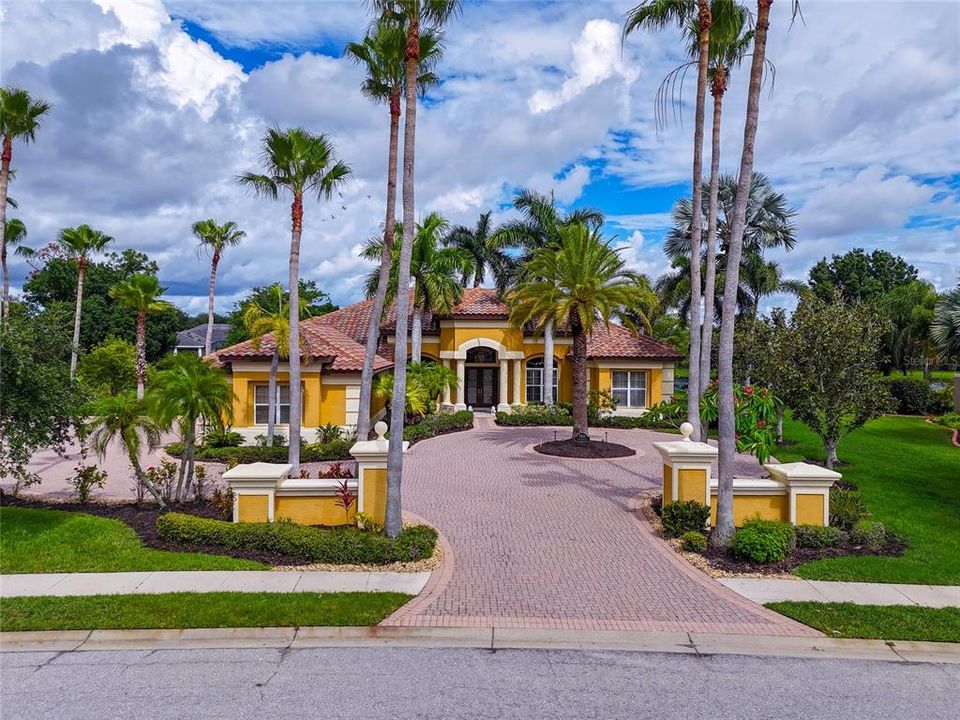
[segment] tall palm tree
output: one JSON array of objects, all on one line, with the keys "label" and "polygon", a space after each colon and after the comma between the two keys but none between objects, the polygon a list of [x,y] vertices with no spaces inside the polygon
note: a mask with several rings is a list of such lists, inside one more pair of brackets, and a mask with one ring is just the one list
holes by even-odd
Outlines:
[{"label": "tall palm tree", "polygon": [[636,274],[637,287],[635,291],[636,295],[632,303],[620,310],[617,314],[623,324],[638,334],[653,335],[654,323],[660,312],[660,301],[647,276],[643,274]]},{"label": "tall palm tree", "polygon": [[89,440],[92,447],[103,459],[111,442],[117,440],[123,445],[137,482],[151,494],[161,508],[165,506],[161,493],[144,472],[140,463],[140,454],[145,444],[151,450],[159,446],[161,437],[161,428],[143,400],[135,397],[131,392],[100,397],[86,408],[87,421],[85,435]]},{"label": "tall palm tree", "polygon": [[13,247],[15,254],[21,257],[28,257],[33,254],[33,250],[25,245],[24,241],[28,233],[26,226],[19,218],[14,218],[5,223],[0,251],[0,267],[2,267],[2,296],[3,307],[6,308],[9,301],[9,276],[7,259],[8,253],[8,248]]},{"label": "tall palm tree", "polygon": [[[2,153],[0,153],[0,237],[6,238],[6,210],[8,202],[8,188],[11,177],[11,167],[13,143],[15,139],[27,143],[34,141],[41,117],[51,109],[51,105],[43,100],[32,98],[26,90],[10,86],[0,87],[0,136],[2,136]],[[9,298],[6,291],[3,296],[2,319],[6,320],[9,310]]]},{"label": "tall palm tree", "polygon": [[444,245],[458,248],[471,259],[472,273],[464,274],[462,278],[462,284],[466,287],[471,281],[474,288],[480,287],[486,277],[485,271],[489,268],[492,272],[503,266],[502,253],[491,245],[490,240],[495,231],[491,224],[491,211],[481,214],[473,229],[460,225],[453,227],[442,241]]},{"label": "tall palm tree", "polygon": [[[758,126],[760,96],[766,59],[766,49],[772,0],[758,0],[755,30],[740,167],[729,238],[718,356],[718,422],[719,426],[718,491],[716,526],[711,536],[711,543],[717,546],[727,545],[734,532],[733,501],[733,474],[736,451],[733,382],[733,361],[736,306],[736,291],[740,284],[739,274],[745,236],[749,192],[753,179],[755,145]],[[799,5],[794,1],[793,8],[796,14]]]},{"label": "tall palm tree", "polygon": [[[496,273],[497,290],[502,294],[510,287],[526,281],[525,274],[529,272],[529,263],[535,250],[556,246],[559,242],[559,231],[561,227],[579,224],[597,231],[604,222],[603,212],[590,208],[581,208],[568,213],[562,213],[557,209],[553,194],[548,196],[525,188],[519,192],[513,202],[514,208],[521,213],[521,218],[506,223],[498,228],[490,237],[489,243],[494,250],[510,249],[519,250],[521,254],[513,261],[500,263],[500,272]],[[554,331],[553,319],[548,317],[542,325],[544,341],[544,364],[542,397],[546,405],[553,405],[552,383],[554,359],[553,345]]]},{"label": "tall palm tree", "polygon": [[82,299],[84,278],[87,264],[91,256],[103,252],[108,245],[113,242],[113,238],[98,230],[94,229],[85,224],[74,228],[65,228],[60,231],[58,238],[59,243],[77,263],[78,275],[72,349],[71,351],[70,378],[71,382],[75,382],[79,347]]},{"label": "tall palm tree", "polygon": [[165,430],[177,423],[183,445],[178,481],[173,498],[175,503],[188,499],[194,476],[197,423],[201,418],[220,431],[232,416],[234,394],[231,382],[223,372],[191,352],[173,355],[169,366],[157,372],[152,380],[150,392],[147,396],[147,404],[158,424]]},{"label": "tall palm tree", "polygon": [[[273,335],[273,349],[268,380],[268,403],[267,446],[273,446],[274,442],[279,361],[289,357],[289,338],[290,334],[288,301],[280,284],[276,282],[269,290],[277,296],[275,309],[267,308],[256,302],[249,303],[244,309],[242,321],[255,349],[259,350],[265,335]],[[307,316],[307,304],[301,299],[300,318]],[[303,340],[301,336],[301,352],[303,348]]]},{"label": "tall palm tree", "polygon": [[765,260],[760,254],[750,252],[746,254],[740,268],[741,284],[744,292],[749,298],[748,312],[750,325],[754,326],[757,321],[760,303],[764,297],[778,293],[790,294],[799,297],[809,290],[808,286],[802,281],[788,279],[783,277],[782,269],[778,262]]},{"label": "tall palm tree", "polygon": [[[374,362],[379,338],[379,327],[386,301],[385,297],[389,273],[393,263],[393,249],[395,234],[398,153],[401,100],[406,72],[405,57],[407,30],[404,24],[381,19],[361,42],[348,44],[344,54],[366,69],[367,76],[362,86],[362,93],[375,102],[388,104],[390,119],[386,200],[382,254],[379,267],[380,280],[369,320],[365,345],[365,358],[361,375],[361,385],[357,425],[357,438],[367,439],[370,429],[370,411]],[[443,50],[440,33],[427,29],[419,34],[419,57],[420,73],[417,79],[417,87],[421,94],[439,82],[439,78],[432,70],[441,57]]]},{"label": "tall palm tree", "polygon": [[266,174],[247,172],[237,177],[240,184],[253,190],[259,196],[277,200],[281,193],[291,195],[291,238],[288,285],[290,294],[289,311],[290,336],[289,341],[289,386],[290,404],[288,461],[293,467],[293,475],[299,474],[302,401],[299,344],[299,259],[303,220],[303,196],[313,192],[319,201],[328,200],[345,182],[351,171],[348,165],[337,159],[333,144],[326,135],[311,133],[302,128],[288,129],[270,128],[263,138],[261,158]]},{"label": "tall palm tree", "polygon": [[534,251],[525,277],[529,278],[506,295],[511,308],[510,321],[518,327],[533,322],[541,326],[549,319],[569,326],[573,341],[573,438],[578,439],[588,428],[587,401],[587,340],[595,324],[600,321],[609,324],[611,317],[636,303],[640,285],[636,274],[626,269],[623,259],[598,232],[579,224],[562,226],[558,229],[559,241],[556,247],[542,248]]},{"label": "tall palm tree", "polygon": [[240,230],[235,222],[229,221],[220,225],[212,218],[195,222],[192,229],[199,242],[198,251],[209,251],[211,255],[211,269],[209,283],[208,308],[208,316],[205,340],[205,354],[210,354],[212,350],[212,338],[214,319],[214,308],[215,286],[217,269],[224,250],[228,247],[238,246],[246,235],[244,231]]},{"label": "tall palm tree", "polygon": [[148,315],[163,312],[171,308],[170,304],[159,299],[165,290],[154,275],[136,274],[126,280],[116,284],[109,291],[110,296],[122,307],[136,312],[136,367],[137,385],[136,396],[138,400],[143,400],[146,372],[146,324]]},{"label": "tall palm tree", "polygon": [[[639,28],[658,29],[673,25],[685,28],[695,19],[697,31],[697,72],[692,179],[692,196],[700,199],[702,192],[702,160],[706,89],[708,76],[710,35],[713,18],[710,0],[644,0],[628,12],[623,31],[624,38]],[[700,310],[701,264],[700,251],[702,227],[702,206],[696,202],[692,209],[691,260],[690,264],[691,280],[688,420],[694,427],[694,439],[699,438],[700,354],[701,337],[700,326]]]},{"label": "tall palm tree", "polygon": [[960,356],[960,284],[956,288],[944,294],[936,306],[934,313],[934,318],[931,324],[931,336],[943,353],[949,357]]},{"label": "tall palm tree", "polygon": [[[405,107],[402,180],[403,232],[397,284],[400,289],[408,289],[410,282],[410,265],[415,225],[415,188],[414,173],[416,153],[417,78],[420,72],[420,45],[421,25],[438,31],[460,8],[460,0],[372,0],[372,5],[388,20],[402,23],[407,29],[407,40],[405,48],[405,78],[404,85]],[[407,292],[399,292],[397,298],[397,322],[394,355],[394,384],[391,411],[391,428],[403,427],[406,381],[406,366],[409,299]],[[403,455],[403,432],[392,432],[389,439],[385,531],[389,537],[396,537],[402,529],[401,487]]]}]

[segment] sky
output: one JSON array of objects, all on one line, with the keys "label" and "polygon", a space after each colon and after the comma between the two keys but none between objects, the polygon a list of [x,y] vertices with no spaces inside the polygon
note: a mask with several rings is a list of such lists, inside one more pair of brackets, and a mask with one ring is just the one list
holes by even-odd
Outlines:
[{"label": "sky", "polygon": [[[198,219],[235,220],[248,235],[242,246],[226,251],[217,279],[217,309],[226,311],[252,286],[286,280],[289,248],[289,202],[256,199],[234,182],[240,172],[257,169],[262,134],[271,124],[327,133],[353,173],[340,198],[307,202],[300,271],[343,305],[360,299],[367,265],[356,256],[364,240],[382,230],[389,113],[360,95],[363,71],[342,56],[345,43],[362,38],[370,19],[362,2],[255,0],[0,0],[0,78],[54,104],[32,144],[15,146],[11,190],[35,248],[55,239],[59,228],[87,223],[115,237],[117,249],[133,247],[157,259],[168,297],[189,312],[205,311],[210,260],[197,254],[191,226]],[[628,2],[468,0],[447,29],[439,83],[418,109],[416,173],[418,215],[439,211],[453,223],[471,225],[486,210],[499,222],[513,217],[510,202],[519,187],[551,192],[564,208],[592,206],[607,213],[606,231],[631,267],[654,278],[669,268],[661,247],[675,201],[690,190],[693,84],[687,85],[679,123],[658,129],[654,120],[655,93],[666,73],[686,61],[677,31],[637,32],[621,46],[620,33]],[[797,245],[792,253],[772,252],[788,277],[804,279],[816,260],[857,247],[881,248],[903,256],[941,291],[960,282],[960,2],[803,0],[803,22],[790,23],[789,1],[774,3],[768,52],[777,72],[762,97],[755,169],[768,175],[797,212]],[[724,104],[721,169],[734,173],[739,165],[748,69],[736,71]],[[11,282],[16,292],[30,267],[14,259]],[[767,305],[790,302],[774,295]]]}]

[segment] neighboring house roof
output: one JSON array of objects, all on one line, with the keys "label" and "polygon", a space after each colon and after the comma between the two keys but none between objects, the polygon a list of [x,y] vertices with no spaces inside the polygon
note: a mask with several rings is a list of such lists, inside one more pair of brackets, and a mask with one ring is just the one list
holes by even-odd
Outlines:
[{"label": "neighboring house roof", "polygon": [[[178,332],[177,335],[176,347],[181,348],[205,348],[205,342],[207,325],[204,324]],[[223,346],[230,328],[229,324],[223,323],[213,323],[212,345],[215,350]]]},{"label": "neighboring house roof", "polygon": [[[373,305],[373,300],[365,300],[318,317],[301,320],[300,327],[305,354],[314,360],[330,364],[328,370],[336,372],[357,372],[362,370],[366,337]],[[608,326],[598,322],[588,342],[588,358],[676,359],[683,356],[670,346],[647,336],[637,334],[613,322]],[[438,320],[442,317],[507,320],[510,309],[497,295],[495,290],[487,288],[466,288],[461,299],[450,313],[435,317],[429,314],[423,318],[424,335],[436,335],[439,330]],[[220,363],[240,359],[270,359],[274,348],[272,335],[265,335],[257,349],[249,340],[214,353]],[[374,370],[379,370],[392,366],[392,344],[387,343],[385,336],[396,330],[396,304],[390,304],[380,325],[381,339]]]}]

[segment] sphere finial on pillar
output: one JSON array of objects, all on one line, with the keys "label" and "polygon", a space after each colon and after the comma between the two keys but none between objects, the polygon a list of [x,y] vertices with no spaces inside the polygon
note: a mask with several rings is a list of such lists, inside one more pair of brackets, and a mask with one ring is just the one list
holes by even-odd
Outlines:
[{"label": "sphere finial on pillar", "polygon": [[692,424],[688,422],[685,422],[680,425],[680,431],[684,441],[690,441],[694,428]]},{"label": "sphere finial on pillar", "polygon": [[387,432],[388,428],[387,424],[382,420],[377,422],[374,426],[374,430],[377,435],[377,441],[385,441],[385,433]]}]

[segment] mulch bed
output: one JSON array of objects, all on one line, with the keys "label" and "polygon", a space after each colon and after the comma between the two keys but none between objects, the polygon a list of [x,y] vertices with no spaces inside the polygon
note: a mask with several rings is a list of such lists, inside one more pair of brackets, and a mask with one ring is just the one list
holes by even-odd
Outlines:
[{"label": "mulch bed", "polygon": [[729,550],[709,547],[702,553],[712,567],[726,572],[740,574],[789,574],[791,570],[804,563],[830,557],[871,555],[884,556],[901,556],[908,546],[900,539],[892,539],[882,548],[873,549],[854,545],[847,541],[831,547],[819,549],[805,548],[798,548],[780,563],[759,564],[733,555]]},{"label": "mulch bed", "polygon": [[159,550],[220,555],[256,561],[272,566],[285,565],[303,565],[303,559],[262,551],[206,546],[200,546],[168,541],[160,537],[156,525],[157,518],[166,512],[181,512],[214,519],[226,519],[211,502],[188,502],[162,510],[156,505],[144,503],[140,505],[130,502],[92,502],[85,504],[73,502],[53,502],[32,498],[15,498],[3,493],[0,503],[6,506],[76,512],[119,520],[131,527],[137,534],[145,546]]},{"label": "mulch bed", "polygon": [[576,442],[570,438],[566,440],[545,442],[534,447],[535,451],[546,455],[579,459],[603,459],[627,457],[636,455],[636,451],[626,446],[620,444],[596,441],[582,442]]}]

